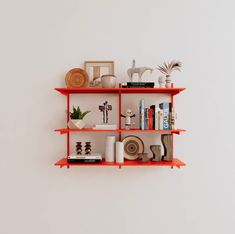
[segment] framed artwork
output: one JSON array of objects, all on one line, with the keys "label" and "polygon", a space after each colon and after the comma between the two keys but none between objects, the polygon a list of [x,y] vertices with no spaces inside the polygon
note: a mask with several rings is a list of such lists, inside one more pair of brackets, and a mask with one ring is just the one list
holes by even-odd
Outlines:
[{"label": "framed artwork", "polygon": [[99,78],[103,75],[114,75],[114,61],[85,61],[84,66],[85,71],[87,72],[91,82],[92,82]]}]

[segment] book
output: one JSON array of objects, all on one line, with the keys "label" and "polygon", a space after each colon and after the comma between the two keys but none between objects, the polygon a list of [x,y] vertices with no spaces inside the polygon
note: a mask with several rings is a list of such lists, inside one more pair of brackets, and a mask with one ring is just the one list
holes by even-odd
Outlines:
[{"label": "book", "polygon": [[122,83],[122,88],[154,88],[154,82],[128,82],[126,83]]},{"label": "book", "polygon": [[144,112],[145,108],[144,110],[145,106],[144,101],[145,100],[141,99],[139,105],[139,121],[140,119],[139,125],[141,126],[139,126],[141,130],[144,130],[145,128],[145,117]]},{"label": "book", "polygon": [[101,162],[102,160],[102,155],[101,153],[97,153],[86,155],[78,155],[74,153],[74,154],[69,155],[68,158],[68,162],[73,163],[77,163],[94,162]]},{"label": "book", "polygon": [[163,130],[169,130],[171,129],[170,125],[171,119],[170,115],[171,111],[171,103],[165,102],[164,103],[160,103],[159,106],[159,107],[163,112],[162,111],[163,115]]},{"label": "book", "polygon": [[159,109],[158,114],[158,130],[163,130],[163,110]]},{"label": "book", "polygon": [[144,129],[147,130],[149,129],[149,115],[148,108],[145,108],[144,117]]},{"label": "book", "polygon": [[159,129],[158,118],[159,120],[158,116],[158,112],[159,110],[158,105],[151,105],[150,108],[151,108],[153,112],[152,111],[152,116],[153,120],[152,118],[153,125],[153,129],[158,130]]},{"label": "book", "polygon": [[148,128],[149,130],[153,130],[153,110],[150,108],[148,108]]}]

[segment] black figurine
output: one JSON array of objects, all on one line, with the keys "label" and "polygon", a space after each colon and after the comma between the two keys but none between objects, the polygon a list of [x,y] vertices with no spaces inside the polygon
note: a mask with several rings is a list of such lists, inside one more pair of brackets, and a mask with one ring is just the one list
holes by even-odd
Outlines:
[{"label": "black figurine", "polygon": [[82,153],[82,142],[76,142],[76,151],[77,155],[81,155]]},{"label": "black figurine", "polygon": [[88,155],[91,153],[91,142],[85,142],[85,154]]}]

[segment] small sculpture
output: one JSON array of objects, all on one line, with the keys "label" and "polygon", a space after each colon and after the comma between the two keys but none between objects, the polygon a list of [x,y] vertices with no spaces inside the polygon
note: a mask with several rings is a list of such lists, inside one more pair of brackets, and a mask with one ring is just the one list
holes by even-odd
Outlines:
[{"label": "small sculpture", "polygon": [[85,154],[88,155],[91,153],[91,142],[85,142]]},{"label": "small sculpture", "polygon": [[131,124],[131,118],[135,117],[137,115],[133,114],[132,113],[131,109],[127,109],[126,111],[126,115],[121,114],[121,117],[125,118],[125,129],[130,129],[131,127],[132,122]]},{"label": "small sculpture", "polygon": [[133,82],[133,76],[134,74],[138,74],[139,78],[139,82],[141,82],[141,78],[144,72],[149,70],[152,73],[154,69],[147,67],[135,67],[135,60],[133,60],[132,67],[133,68],[129,68],[127,71],[127,73],[129,77],[130,82]]},{"label": "small sculpture", "polygon": [[138,160],[142,162],[146,162],[150,161],[151,158],[148,156],[148,153],[138,153]]},{"label": "small sculpture", "polygon": [[103,122],[104,124],[108,124],[108,111],[111,111],[112,109],[112,105],[108,105],[108,103],[106,100],[102,106],[99,106],[99,109],[102,113],[103,111]]},{"label": "small sculpture", "polygon": [[173,157],[173,139],[171,134],[163,134],[161,135],[161,139],[164,149],[164,151],[163,160],[168,161],[172,161]]},{"label": "small sculpture", "polygon": [[164,88],[165,86],[165,77],[161,76],[159,76],[158,80],[159,86],[160,88]]},{"label": "small sculpture", "polygon": [[161,153],[161,145],[150,145],[150,150],[152,151],[153,155],[152,161],[156,161],[157,162],[161,161],[162,158]]},{"label": "small sculpture", "polygon": [[176,70],[181,71],[180,69],[182,65],[183,64],[179,61],[177,61],[173,60],[173,61],[167,63],[165,62],[160,66],[157,67],[157,68],[160,72],[166,76],[166,88],[171,88],[171,73]]},{"label": "small sculpture", "polygon": [[82,142],[76,142],[76,151],[77,155],[81,155],[82,153]]}]

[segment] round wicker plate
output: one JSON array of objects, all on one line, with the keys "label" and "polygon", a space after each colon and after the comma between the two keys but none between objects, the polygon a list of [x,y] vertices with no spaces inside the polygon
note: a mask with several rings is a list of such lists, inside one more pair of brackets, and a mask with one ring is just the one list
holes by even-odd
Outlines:
[{"label": "round wicker plate", "polygon": [[65,81],[68,88],[83,88],[88,86],[89,82],[89,78],[87,72],[84,70],[79,68],[76,68],[72,69],[66,74]]},{"label": "round wicker plate", "polygon": [[144,144],[142,140],[138,137],[131,135],[132,136],[128,136],[123,139],[124,149],[124,158],[130,160],[136,160],[138,157],[138,153],[143,153],[144,151]]}]

